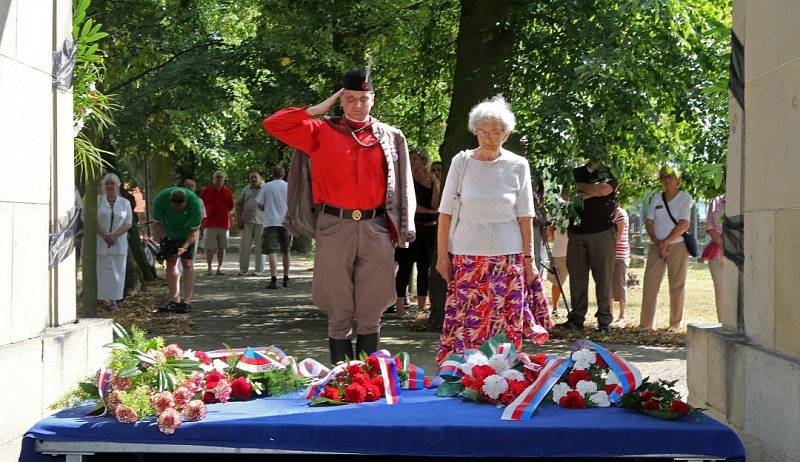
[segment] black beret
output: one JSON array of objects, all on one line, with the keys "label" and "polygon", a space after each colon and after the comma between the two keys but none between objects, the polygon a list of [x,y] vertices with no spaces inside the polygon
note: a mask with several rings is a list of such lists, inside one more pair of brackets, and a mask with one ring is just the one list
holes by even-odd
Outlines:
[{"label": "black beret", "polygon": [[374,91],[372,80],[365,69],[353,69],[345,74],[342,78],[341,83],[341,87],[348,90],[361,91]]}]

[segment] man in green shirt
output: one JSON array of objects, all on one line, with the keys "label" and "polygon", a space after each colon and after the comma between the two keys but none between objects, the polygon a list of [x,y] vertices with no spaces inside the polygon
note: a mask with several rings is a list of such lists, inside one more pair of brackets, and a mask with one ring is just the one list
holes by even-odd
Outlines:
[{"label": "man in green shirt", "polygon": [[[155,237],[161,244],[161,252],[167,263],[168,294],[169,298],[168,302],[157,310],[161,312],[173,311],[184,314],[190,310],[193,285],[193,260],[195,249],[193,243],[197,240],[202,217],[202,208],[200,200],[191,190],[181,187],[169,187],[159,192],[154,198],[153,216]],[[177,267],[177,263],[180,258],[183,269],[183,281]],[[179,287],[183,290],[183,301],[179,296]]]}]

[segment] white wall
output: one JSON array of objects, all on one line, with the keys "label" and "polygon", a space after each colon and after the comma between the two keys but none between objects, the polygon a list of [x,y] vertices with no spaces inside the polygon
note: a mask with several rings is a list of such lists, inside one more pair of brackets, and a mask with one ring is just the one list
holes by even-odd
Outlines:
[{"label": "white wall", "polygon": [[74,206],[72,115],[72,95],[70,91],[56,90],[51,83],[52,54],[71,32],[71,0],[0,0],[0,161],[3,168],[0,184],[0,366],[25,380],[8,380],[0,383],[0,395],[9,397],[7,404],[0,407],[0,461],[17,460],[22,436],[30,426],[49,412],[47,407],[80,379],[92,373],[103,359],[102,345],[111,340],[110,320],[84,320],[76,322],[75,266],[74,253],[54,269],[48,266],[48,237],[58,220],[66,217]]}]

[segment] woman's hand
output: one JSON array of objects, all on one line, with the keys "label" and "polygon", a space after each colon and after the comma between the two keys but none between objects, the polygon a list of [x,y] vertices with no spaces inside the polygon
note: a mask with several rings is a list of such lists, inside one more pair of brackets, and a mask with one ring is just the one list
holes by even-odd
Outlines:
[{"label": "woman's hand", "polygon": [[106,238],[106,242],[107,242],[109,246],[113,246],[117,242],[118,238],[112,234],[108,234]]},{"label": "woman's hand", "polygon": [[524,272],[526,285],[529,285],[536,281],[540,276],[540,275],[536,268],[535,268],[531,259],[525,259],[524,268]]},{"label": "woman's hand", "polygon": [[322,102],[316,105],[310,107],[306,109],[306,113],[311,116],[315,116],[320,115],[327,113],[330,108],[335,105],[338,100],[339,96],[344,92],[344,87]]},{"label": "woman's hand", "polygon": [[445,257],[441,257],[437,259],[435,268],[439,273],[444,280],[449,284],[451,280],[451,265],[449,256]]}]

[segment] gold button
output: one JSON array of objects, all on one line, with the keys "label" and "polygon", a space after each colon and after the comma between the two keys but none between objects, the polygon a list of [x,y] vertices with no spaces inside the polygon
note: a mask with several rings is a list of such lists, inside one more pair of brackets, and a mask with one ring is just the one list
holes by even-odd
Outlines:
[{"label": "gold button", "polygon": [[362,218],[362,214],[360,210],[354,210],[352,214],[352,216],[353,220],[357,221],[361,219]]}]

